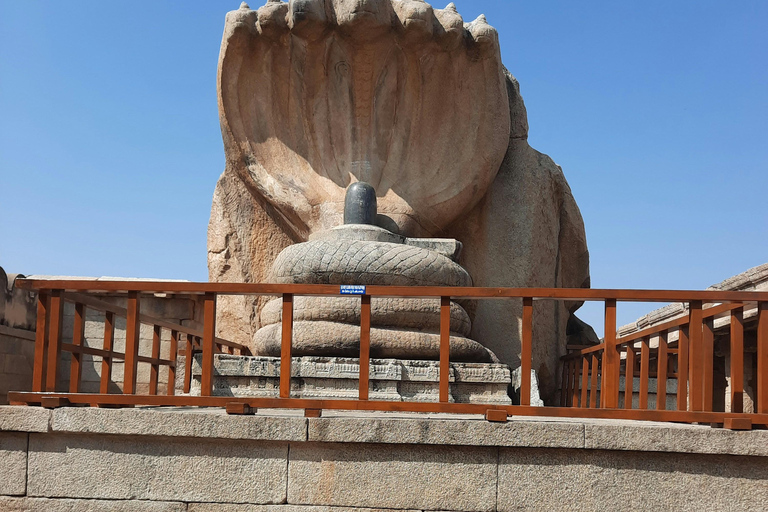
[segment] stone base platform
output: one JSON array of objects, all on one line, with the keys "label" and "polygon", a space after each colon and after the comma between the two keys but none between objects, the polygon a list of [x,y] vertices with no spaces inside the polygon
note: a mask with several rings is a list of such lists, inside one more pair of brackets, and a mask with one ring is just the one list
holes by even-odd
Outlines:
[{"label": "stone base platform", "polygon": [[730,431],[708,427],[647,422],[513,417],[506,423],[489,423],[479,415],[380,413],[324,411],[321,418],[305,418],[301,410],[260,410],[253,416],[227,416],[221,409],[159,408],[108,409],[75,407],[46,410],[38,407],[0,406],[0,511],[225,512],[350,512],[355,510],[466,511],[561,510],[764,510],[768,499],[768,431]]},{"label": "stone base platform", "polygon": [[[376,400],[437,402],[439,398],[439,361],[383,359],[371,359],[369,378],[369,399]],[[359,360],[355,358],[307,356],[293,358],[291,366],[292,384],[292,396],[298,398],[327,399],[354,399],[358,398]],[[276,357],[217,354],[214,359],[213,395],[218,396],[249,397],[278,397],[280,360]],[[449,377],[451,403],[512,404],[508,390],[511,381],[511,374],[508,365],[488,363],[451,363]],[[200,394],[201,358],[198,354],[193,364],[191,394],[196,396]]]}]

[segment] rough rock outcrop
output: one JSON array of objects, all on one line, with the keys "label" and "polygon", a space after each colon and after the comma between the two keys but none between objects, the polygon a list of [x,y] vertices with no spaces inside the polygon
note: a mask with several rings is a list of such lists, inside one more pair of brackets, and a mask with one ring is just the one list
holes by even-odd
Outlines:
[{"label": "rough rock outcrop", "polygon": [[25,276],[21,274],[6,274],[2,267],[0,267],[0,325],[3,325],[14,328],[28,330],[34,330],[36,319],[36,293],[14,287],[16,278],[24,278]]},{"label": "rough rock outcrop", "polygon": [[[483,16],[466,25],[451,4],[440,11],[419,0],[304,0],[287,3],[271,0],[255,12],[245,6],[228,14],[219,62],[219,106],[227,165],[216,187],[209,230],[209,271],[211,281],[264,281],[279,251],[341,222],[344,190],[351,181],[369,181],[379,193],[380,225],[412,237],[450,237],[465,243],[461,262],[479,286],[589,286],[588,256],[582,218],[559,166],[527,144],[527,116],[516,80],[502,67],[497,35]],[[534,368],[539,375],[545,400],[553,400],[558,359],[564,352],[566,322],[578,305],[540,301],[536,303],[534,315]],[[478,301],[472,314],[472,337],[494,351],[502,361],[514,365],[519,358],[519,301]],[[236,297],[220,304],[219,327],[226,335],[249,343],[259,325],[259,302]]]},{"label": "rough rock outcrop", "polygon": [[496,31],[481,17],[466,26],[453,6],[436,11],[421,0],[307,0],[288,3],[272,0],[256,11],[244,7],[227,15],[219,68],[219,104],[227,164],[272,205],[282,227],[299,239],[340,224],[345,188],[354,181],[368,181],[379,193],[379,210],[412,236],[429,235],[445,227],[471,209],[494,179],[507,146],[510,121]]}]

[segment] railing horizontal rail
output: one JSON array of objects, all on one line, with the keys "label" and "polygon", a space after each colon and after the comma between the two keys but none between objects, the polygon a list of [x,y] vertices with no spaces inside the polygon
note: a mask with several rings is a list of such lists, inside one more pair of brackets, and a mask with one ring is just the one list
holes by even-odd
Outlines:
[{"label": "railing horizontal rail", "polygon": [[[571,289],[555,288],[493,288],[365,285],[350,290],[338,285],[267,284],[146,281],[22,280],[16,282],[22,288],[39,290],[33,391],[8,394],[11,401],[31,403],[64,403],[102,405],[189,405],[222,407],[233,403],[255,407],[470,413],[486,413],[488,418],[499,416],[489,410],[518,415],[716,423],[742,419],[740,425],[768,425],[768,292]],[[522,307],[520,333],[519,405],[451,403],[451,315],[452,299],[516,300]],[[438,402],[370,400],[372,297],[402,297],[440,300]],[[360,302],[358,399],[297,399],[292,373],[295,296],[339,296],[351,291]],[[213,395],[232,393],[216,381],[214,355],[220,353],[250,354],[246,346],[216,337],[217,299],[219,295],[281,296],[279,383],[274,398]],[[559,392],[560,407],[530,407],[536,342],[563,343],[562,339],[543,340],[534,336],[537,302],[586,300],[605,302],[604,342],[593,346],[569,346],[570,353],[562,358],[562,377],[559,383],[547,382]],[[621,337],[617,336],[616,313],[619,301],[680,302],[689,304],[680,317]],[[142,297],[151,294],[174,294],[193,298],[202,309],[201,330],[141,313]],[[715,376],[715,368],[722,368],[721,339],[715,337],[715,318],[728,315],[731,353],[730,373],[737,381],[727,392]],[[79,393],[84,353],[103,358],[99,393]],[[104,312],[103,349],[91,348],[85,336],[86,309]],[[72,353],[69,393],[62,393],[56,377],[61,351]],[[76,304],[71,343],[64,343],[62,333],[64,301]],[[757,333],[744,341],[744,310],[757,307]],[[125,362],[121,392],[112,394],[111,367],[114,360]],[[114,351],[116,316],[125,318],[125,353]],[[194,396],[175,396],[177,366],[184,393],[192,393],[193,357],[198,371]],[[148,394],[142,394],[147,383],[137,381],[137,363],[150,364]],[[98,298],[102,293],[126,298],[126,308]],[[742,384],[743,377],[752,365],[755,383]],[[737,403],[744,399],[756,413],[745,414]],[[143,324],[152,328],[151,341],[141,335]],[[162,351],[165,331],[170,330],[168,353]],[[168,380],[159,382],[160,367],[167,367]],[[679,333],[675,346],[670,346],[670,333]],[[552,391],[545,398],[550,405],[558,398]],[[658,348],[650,346],[652,337],[658,336]],[[157,395],[163,384],[168,396]],[[725,394],[730,395],[730,406],[722,401]]]},{"label": "railing horizontal rail", "polygon": [[[681,314],[684,316],[656,325],[652,326],[636,332],[615,339],[617,344],[622,344],[638,340],[643,337],[656,335],[660,332],[682,326],[689,323],[689,317],[685,314]],[[744,306],[744,304],[738,303],[728,303],[708,308],[702,310],[703,319],[711,318],[716,316]]]},{"label": "railing horizontal rail", "polygon": [[[365,294],[372,296],[424,298],[446,296],[454,298],[481,299],[530,297],[536,299],[593,300],[601,301],[611,299],[632,302],[688,302],[692,300],[707,302],[750,302],[766,300],[766,292],[707,290],[703,291],[562,288],[526,288],[391,286],[367,285]],[[105,292],[179,293],[203,295],[207,293],[226,294],[280,295],[287,293],[295,295],[339,295],[339,285],[327,285],[236,283],[139,281],[36,280],[32,279],[19,279],[15,281],[15,287],[32,290],[51,290]]]},{"label": "railing horizontal rail", "polygon": [[136,356],[137,361],[152,364],[158,365],[171,366],[176,367],[176,362],[174,361],[158,358],[149,357],[145,356]]},{"label": "railing horizontal rail", "polygon": [[511,415],[519,415],[543,417],[560,417],[637,420],[700,423],[722,423],[724,418],[751,419],[754,424],[768,424],[768,414],[752,414],[704,411],[669,411],[659,410],[585,409],[566,407],[544,407],[513,405],[424,402],[402,402],[371,400],[346,400],[283,398],[254,398],[250,397],[133,395],[107,395],[80,393],[75,394],[50,392],[45,393],[9,392],[9,400],[18,403],[35,403],[46,397],[66,398],[71,404],[96,405],[100,404],[119,405],[175,406],[223,407],[232,402],[245,403],[255,408],[281,408],[373,411],[384,410],[403,412],[419,412],[473,414],[483,414],[489,409],[502,410]]},{"label": "railing horizontal rail", "polygon": [[[63,297],[65,301],[82,304],[93,310],[104,312],[109,312],[124,318],[127,316],[127,309],[110,303],[89,297],[87,295],[75,293],[65,293]],[[174,330],[184,334],[200,337],[203,337],[203,331],[179,324],[170,322],[141,313],[140,312],[139,317],[141,323],[156,325],[170,330]],[[237,349],[242,350],[248,350],[246,346],[220,338],[215,338],[215,343]]]},{"label": "railing horizontal rail", "polygon": [[[658,335],[664,331],[687,325],[689,322],[689,317],[684,314],[681,317],[659,324],[644,329],[621,337],[616,337],[615,344],[617,347],[628,343],[637,342],[645,337]],[[702,319],[708,319],[746,306],[741,303],[725,303],[702,310]],[[601,343],[593,346],[580,348],[562,357],[563,360],[567,360],[576,359],[588,354],[605,350],[605,344]],[[676,353],[677,348],[668,348],[669,353]]]},{"label": "railing horizontal rail", "polygon": [[125,360],[125,354],[118,352],[99,349],[81,345],[76,345],[68,343],[62,343],[61,346],[62,350],[74,353],[93,355],[116,360]]}]

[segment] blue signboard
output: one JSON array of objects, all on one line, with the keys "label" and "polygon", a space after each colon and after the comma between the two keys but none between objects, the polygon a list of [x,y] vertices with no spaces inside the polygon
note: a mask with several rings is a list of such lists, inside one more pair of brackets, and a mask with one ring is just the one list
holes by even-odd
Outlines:
[{"label": "blue signboard", "polygon": [[366,295],[366,285],[340,285],[340,295]]}]

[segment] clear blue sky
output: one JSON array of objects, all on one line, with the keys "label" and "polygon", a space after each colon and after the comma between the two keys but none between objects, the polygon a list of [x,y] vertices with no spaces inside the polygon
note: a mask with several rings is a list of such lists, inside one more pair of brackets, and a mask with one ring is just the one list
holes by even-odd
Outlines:
[{"label": "clear blue sky", "polygon": [[[590,249],[593,287],[699,289],[768,260],[768,61],[768,1],[547,2],[455,0],[466,21],[483,12],[500,33],[503,62],[520,81],[529,116],[531,146],[550,155],[563,169],[584,216]],[[213,188],[224,164],[215,93],[216,66],[225,12],[237,8],[240,1],[26,2],[0,0],[0,264],[7,272],[151,277],[206,280],[206,231]],[[649,305],[620,306],[619,323],[626,323],[648,310]],[[596,310],[584,312],[588,320],[599,316]]]}]

